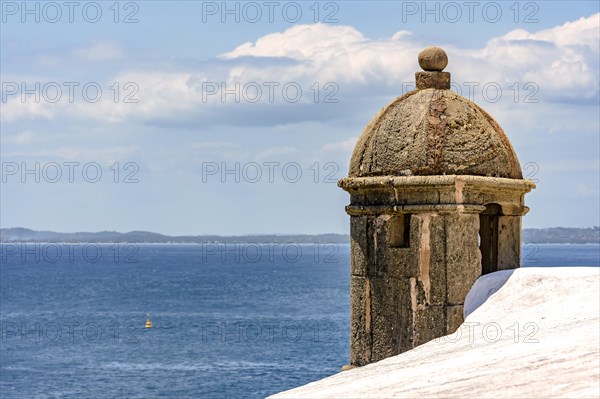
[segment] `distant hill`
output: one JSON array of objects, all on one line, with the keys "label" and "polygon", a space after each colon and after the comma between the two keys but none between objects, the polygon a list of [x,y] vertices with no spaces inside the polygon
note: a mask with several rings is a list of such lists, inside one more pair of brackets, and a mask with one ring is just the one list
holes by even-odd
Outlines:
[{"label": "distant hill", "polygon": [[523,229],[523,233],[522,238],[524,242],[531,243],[600,243],[600,228],[597,226],[590,228],[570,228],[560,227],[537,229]]},{"label": "distant hill", "polygon": [[59,233],[50,231],[37,231],[24,228],[5,228],[0,230],[0,242],[4,243],[15,242],[75,242],[98,243],[349,243],[349,236],[344,234],[295,235],[255,235],[233,236],[206,235],[192,236],[169,236],[156,233],[141,231],[135,231],[124,233],[110,231],[94,232]]},{"label": "distant hill", "polygon": [[[37,231],[20,227],[0,229],[0,242],[4,243],[17,242],[75,242],[98,243],[350,243],[349,235],[343,234],[291,235],[255,235],[233,236],[205,235],[191,236],[171,236],[142,231],[133,231],[125,233],[111,231],[91,232],[60,233],[49,231]],[[554,227],[556,228],[532,229],[523,229],[523,242],[528,243],[600,243],[600,227],[586,228],[574,228]]]}]

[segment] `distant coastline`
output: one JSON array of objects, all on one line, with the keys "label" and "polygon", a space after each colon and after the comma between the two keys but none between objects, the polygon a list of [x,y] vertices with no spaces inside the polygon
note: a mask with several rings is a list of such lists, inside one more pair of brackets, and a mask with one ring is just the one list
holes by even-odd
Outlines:
[{"label": "distant coastline", "polygon": [[350,242],[349,234],[321,234],[313,235],[291,234],[252,235],[230,236],[208,235],[186,236],[172,236],[143,231],[134,231],[123,233],[111,231],[90,232],[61,233],[50,231],[38,231],[19,227],[17,228],[6,228],[0,229],[0,243],[29,242],[42,242],[46,243],[57,242],[82,243],[208,243],[321,243],[333,243],[338,244]]},{"label": "distant coastline", "polygon": [[[250,235],[232,236],[206,235],[188,236],[170,236],[157,233],[142,231],[134,231],[123,233],[111,231],[90,232],[61,233],[50,231],[38,231],[25,228],[0,228],[0,243],[27,242],[62,242],[85,243],[234,243],[327,243],[343,244],[351,242],[348,234],[318,234],[314,235],[292,234]],[[600,243],[600,228],[596,226],[591,228],[570,228],[560,227],[537,229],[523,229],[523,243],[569,244]]]}]

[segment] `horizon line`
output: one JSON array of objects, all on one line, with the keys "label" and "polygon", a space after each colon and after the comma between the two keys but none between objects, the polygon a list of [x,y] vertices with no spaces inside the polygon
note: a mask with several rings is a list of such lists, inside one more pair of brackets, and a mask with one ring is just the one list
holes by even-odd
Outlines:
[{"label": "horizon line", "polygon": [[[22,229],[37,232],[44,232],[60,234],[88,234],[109,233],[120,234],[143,233],[147,233],[165,236],[168,237],[196,237],[207,236],[230,237],[253,236],[268,236],[272,235],[279,236],[308,236],[331,235],[349,235],[349,232],[345,233],[335,233],[331,232],[319,233],[251,233],[221,234],[211,233],[189,234],[178,234],[174,235],[145,230],[132,230],[124,232],[113,230],[85,231],[62,232],[51,230],[38,230],[21,226],[13,227],[0,227],[0,230]],[[552,227],[532,227],[522,228],[522,230],[533,230],[556,229],[600,229],[600,226],[576,227],[554,226]]]}]

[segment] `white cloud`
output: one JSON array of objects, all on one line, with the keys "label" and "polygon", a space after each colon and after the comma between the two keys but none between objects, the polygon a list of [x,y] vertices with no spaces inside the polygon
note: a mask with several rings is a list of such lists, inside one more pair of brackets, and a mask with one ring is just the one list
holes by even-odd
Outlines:
[{"label": "white cloud", "polygon": [[270,147],[256,154],[255,160],[261,162],[267,162],[284,160],[293,159],[294,156],[299,157],[304,153],[297,148],[286,146],[280,147]]},{"label": "white cloud", "polygon": [[139,145],[131,145],[129,146],[119,146],[95,148],[84,148],[80,147],[64,146],[52,149],[47,149],[36,151],[25,152],[25,151],[14,152],[3,154],[3,157],[12,158],[38,158],[55,161],[62,160],[84,162],[97,162],[105,164],[111,164],[119,160],[123,160],[127,157],[139,151]]},{"label": "white cloud", "polygon": [[28,130],[25,130],[13,135],[10,135],[4,132],[1,136],[0,134],[0,138],[3,144],[12,144],[23,145],[30,144],[35,138],[34,133]]},{"label": "white cloud", "polygon": [[539,164],[539,169],[546,173],[551,172],[561,172],[580,171],[578,172],[587,171],[600,172],[600,159],[591,160],[571,159],[564,159],[562,160],[557,160],[549,162],[543,162]]},{"label": "white cloud", "polygon": [[54,118],[57,113],[57,109],[56,104],[41,101],[36,103],[37,102],[31,100],[22,102],[20,96],[8,98],[2,105],[2,112],[0,112],[0,122],[13,122],[25,120],[42,119],[50,120]]},{"label": "white cloud", "polygon": [[[600,13],[589,17],[537,32],[530,32],[520,29],[490,40],[482,49],[469,50],[456,47],[447,49],[450,59],[448,70],[453,74],[453,78],[460,82],[496,82],[510,86],[516,81],[537,83],[542,94],[560,98],[598,98],[598,55],[600,44]],[[391,39],[370,40],[352,27],[332,27],[320,24],[295,26],[281,33],[269,34],[252,43],[246,43],[221,56],[227,59],[247,57],[286,57],[302,63],[285,69],[287,73],[295,73],[295,79],[301,79],[308,74],[318,81],[334,80],[345,84],[383,81],[393,85],[402,79],[411,79],[416,67],[416,55],[423,45],[412,39],[408,31],[397,32]],[[248,67],[243,70],[249,78],[265,77],[273,71]]]},{"label": "white cloud", "polygon": [[[330,107],[302,108],[302,105],[314,105],[309,87],[319,81],[321,89],[326,82],[335,82],[339,88],[340,103],[346,114],[353,114],[368,100],[383,95],[401,94],[401,82],[414,82],[414,72],[418,69],[416,55],[424,45],[408,31],[399,31],[390,38],[370,39],[351,26],[313,24],[294,26],[282,32],[268,34],[253,42],[245,43],[220,56],[221,64],[199,70],[184,68],[179,72],[146,69],[125,71],[113,77],[109,82],[134,83],[139,89],[136,104],[122,102],[125,91],[121,91],[121,101],[114,102],[106,84],[106,94],[99,103],[51,104],[23,102],[16,96],[3,105],[2,120],[9,122],[27,119],[49,119],[57,117],[90,118],[112,123],[133,119],[144,121],[159,120],[174,124],[184,121],[243,125],[248,118],[258,118],[274,125],[283,121],[300,122],[314,117],[335,119],[341,116]],[[476,96],[475,101],[504,115],[504,120],[511,120],[511,115],[548,124],[550,130],[552,118],[542,116],[553,112],[550,103],[593,101],[599,98],[599,79],[600,13],[552,28],[533,32],[520,29],[492,39],[482,48],[477,50],[448,47],[450,62],[448,68],[455,82],[499,83],[503,88],[504,98],[501,106],[483,103]],[[221,94],[206,96],[206,82],[215,82],[231,89],[236,84],[272,82],[298,82],[306,92],[299,104],[284,104],[280,95],[275,100],[276,105],[285,105],[285,110],[275,108],[264,91],[257,104],[248,103],[243,96],[238,104],[231,95],[224,102]],[[87,59],[113,59],[123,55],[120,46],[107,42],[100,42],[77,53]],[[529,92],[522,86],[528,82],[536,83],[538,90],[536,97],[544,102],[532,112],[524,110],[522,100]],[[519,86],[521,102],[513,103],[512,98],[515,81]],[[227,118],[218,112],[226,112]]]},{"label": "white cloud", "polygon": [[122,47],[118,43],[110,42],[96,42],[87,47],[82,48],[75,50],[75,55],[80,58],[87,61],[97,61],[114,60],[122,58],[124,54]]},{"label": "white cloud", "polygon": [[331,25],[317,23],[313,25],[297,25],[282,32],[268,34],[258,39],[254,44],[250,42],[245,43],[230,52],[220,55],[225,59],[232,59],[244,56],[265,57],[286,57],[298,60],[310,60],[317,55],[329,59],[345,55],[349,47],[360,46],[368,42],[366,38],[359,31],[352,27]]},{"label": "white cloud", "polygon": [[214,149],[218,150],[225,149],[232,149],[239,148],[240,145],[238,143],[230,142],[212,142],[205,141],[201,142],[194,142],[190,143],[190,147],[194,149]]},{"label": "white cloud", "polygon": [[600,44],[600,14],[595,14],[589,17],[537,32],[528,32],[521,29],[512,31],[500,37],[490,40],[480,52],[472,52],[468,54],[488,67],[476,71],[467,59],[463,61],[471,74],[481,79],[491,78],[500,83],[509,76],[524,82],[535,82],[539,85],[541,94],[553,98],[589,99],[598,97],[599,75],[598,71],[599,65],[598,61]]},{"label": "white cloud", "polygon": [[562,25],[549,29],[542,30],[537,32],[531,33],[521,29],[513,31],[504,37],[517,40],[536,40],[554,43],[559,46],[586,46],[592,50],[598,51],[598,27],[600,23],[600,12],[589,17],[583,17],[575,21],[569,21]]},{"label": "white cloud", "polygon": [[15,138],[15,142],[18,144],[27,144],[31,142],[33,140],[34,136],[32,132],[28,131],[24,131],[19,133],[18,133]]},{"label": "white cloud", "polygon": [[575,188],[575,193],[577,197],[597,197],[599,196],[599,192],[597,187],[593,188],[586,184],[577,184]]},{"label": "white cloud", "polygon": [[408,40],[409,32],[403,31],[397,33],[389,40],[373,40],[365,38],[362,33],[350,26],[334,26],[323,24],[297,25],[282,32],[265,35],[254,43],[246,43],[227,53],[221,54],[222,58],[230,60],[245,57],[284,57],[298,62],[298,64],[284,67],[283,75],[274,75],[272,70],[259,67],[246,67],[244,71],[250,79],[264,79],[270,76],[282,76],[289,81],[310,79],[321,82],[349,82],[365,84],[369,81],[382,79],[396,81],[400,81],[403,76],[412,72],[417,46]]},{"label": "white cloud", "polygon": [[338,152],[347,153],[351,153],[355,146],[358,139],[358,137],[351,137],[349,139],[337,142],[324,144],[318,152],[326,154],[329,153]]}]

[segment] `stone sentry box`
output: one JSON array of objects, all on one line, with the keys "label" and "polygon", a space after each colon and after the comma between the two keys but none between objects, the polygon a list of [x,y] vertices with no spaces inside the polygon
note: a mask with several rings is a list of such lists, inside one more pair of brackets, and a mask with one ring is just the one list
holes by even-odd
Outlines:
[{"label": "stone sentry box", "polygon": [[463,320],[463,304],[468,291],[479,276],[494,271],[520,267],[521,217],[529,210],[524,204],[524,195],[536,186],[531,181],[523,179],[518,161],[510,142],[501,128],[485,111],[466,99],[450,91],[450,74],[442,71],[448,62],[445,52],[438,47],[428,47],[419,54],[419,63],[425,71],[416,73],[417,89],[400,97],[381,110],[363,131],[354,150],[348,178],[340,180],[339,186],[350,193],[350,204],[345,209],[351,217],[351,305],[350,364],[359,367],[406,351],[435,338],[454,332]]}]

